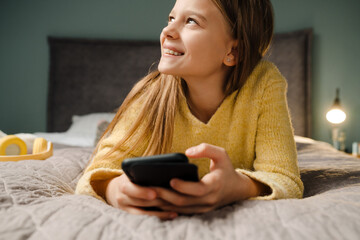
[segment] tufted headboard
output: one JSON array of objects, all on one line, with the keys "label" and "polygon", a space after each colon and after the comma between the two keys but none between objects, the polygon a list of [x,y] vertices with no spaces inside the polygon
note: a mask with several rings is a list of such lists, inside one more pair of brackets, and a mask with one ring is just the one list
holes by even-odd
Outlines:
[{"label": "tufted headboard", "polygon": [[[96,112],[113,112],[118,108],[134,84],[152,68],[156,68],[160,55],[160,46],[158,41],[139,41],[117,40],[83,39],[70,38],[48,37],[48,41],[50,53],[50,63],[47,119],[47,132],[62,132],[67,130],[71,124],[72,115],[81,115]],[[311,137],[311,110],[310,106],[311,80],[311,58],[310,53],[312,34],[312,30],[301,30],[296,32],[276,34],[272,45],[268,53],[267,58],[275,63],[288,81],[288,102],[296,135]]]}]

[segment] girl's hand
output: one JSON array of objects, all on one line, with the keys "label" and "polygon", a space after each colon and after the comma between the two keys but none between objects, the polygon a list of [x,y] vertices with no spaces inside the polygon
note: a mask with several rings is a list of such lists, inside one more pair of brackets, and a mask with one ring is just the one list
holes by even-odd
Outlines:
[{"label": "girl's hand", "polygon": [[246,199],[250,197],[259,195],[259,188],[257,188],[257,183],[245,175],[238,173],[234,170],[233,166],[229,157],[224,149],[213,145],[203,143],[197,146],[187,149],[185,153],[189,158],[201,158],[205,157],[211,159],[210,172],[203,177],[200,182],[193,182],[183,181],[179,179],[172,179],[170,183],[173,190],[170,190],[162,188],[154,188],[160,198],[171,204],[162,206],[161,209],[168,211],[172,211],[186,214],[207,212],[230,203],[241,200]]},{"label": "girl's hand", "polygon": [[145,207],[159,207],[169,205],[164,201],[157,198],[157,194],[152,188],[139,186],[131,182],[125,174],[121,175],[121,176],[114,178],[107,182],[105,194],[107,202],[114,207],[119,208],[133,214],[143,214],[147,215],[156,216],[163,220],[169,219],[173,219],[177,217],[177,213],[173,211],[156,211],[144,210]]}]

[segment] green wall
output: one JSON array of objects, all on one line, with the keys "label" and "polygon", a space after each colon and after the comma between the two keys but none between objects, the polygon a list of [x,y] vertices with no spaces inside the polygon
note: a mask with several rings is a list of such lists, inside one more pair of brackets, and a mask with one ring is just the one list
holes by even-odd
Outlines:
[{"label": "green wall", "polygon": [[284,31],[308,27],[312,27],[314,31],[313,54],[312,92],[313,138],[326,141],[331,142],[331,127],[325,117],[326,113],[333,103],[335,96],[335,89],[340,86],[340,95],[341,103],[347,115],[347,119],[341,126],[347,137],[346,143],[348,149],[351,150],[351,144],[354,140],[360,142],[360,34],[360,1],[356,0],[346,0],[342,1],[332,0],[325,1],[319,0],[308,0],[302,1],[286,0],[274,0],[273,3],[276,15],[276,31]]},{"label": "green wall", "polygon": [[[119,0],[79,0],[75,1],[65,0],[60,1],[50,0],[0,0],[0,130],[8,133],[45,131],[46,125],[46,107],[48,68],[49,61],[46,37],[50,35],[54,36],[106,38],[141,39],[157,39],[162,28],[166,23],[168,13],[174,1],[164,0],[135,0],[131,1]],[[313,59],[313,98],[312,102],[313,110],[313,138],[330,142],[330,127],[325,118],[326,112],[333,102],[336,88],[341,87],[341,100],[348,117],[342,127],[347,135],[347,146],[350,147],[352,141],[360,141],[360,33],[359,29],[360,19],[360,1],[356,0],[337,1],[309,0],[300,1],[288,0],[273,0],[276,17],[275,26],[276,32],[290,31],[310,27],[314,29]]]}]

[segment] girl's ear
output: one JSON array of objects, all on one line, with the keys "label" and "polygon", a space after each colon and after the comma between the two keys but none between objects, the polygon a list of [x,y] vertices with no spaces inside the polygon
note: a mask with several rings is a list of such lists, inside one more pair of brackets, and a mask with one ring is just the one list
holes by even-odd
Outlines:
[{"label": "girl's ear", "polygon": [[226,55],[223,61],[223,63],[227,66],[231,67],[236,65],[238,61],[239,56],[238,55],[238,40],[234,41],[232,45],[230,50],[229,51]]}]

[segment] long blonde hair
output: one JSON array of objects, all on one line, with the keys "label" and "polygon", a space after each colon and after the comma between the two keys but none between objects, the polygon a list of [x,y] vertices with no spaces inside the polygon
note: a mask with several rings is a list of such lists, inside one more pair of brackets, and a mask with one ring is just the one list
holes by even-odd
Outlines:
[{"label": "long blonde hair", "polygon": [[[137,118],[125,135],[117,143],[104,157],[105,158],[121,147],[127,141],[131,140],[131,147],[127,149],[124,155],[141,146],[144,140],[149,140],[143,155],[144,156],[165,153],[169,152],[172,145],[172,141],[175,115],[180,96],[186,94],[186,82],[179,77],[163,74],[157,71],[153,71],[138,82],[133,88],[125,99],[114,118],[104,133],[102,139],[111,133],[117,123],[122,117],[128,107],[136,100],[142,101],[143,105]],[[267,50],[271,42],[273,34],[273,12],[270,0],[211,0],[219,9],[232,29],[233,38],[238,40],[237,55],[238,56],[237,63],[231,70],[228,78],[224,86],[224,92],[226,96],[241,88],[255,67],[259,62]],[[101,140],[96,148],[94,153],[98,150]]]}]

